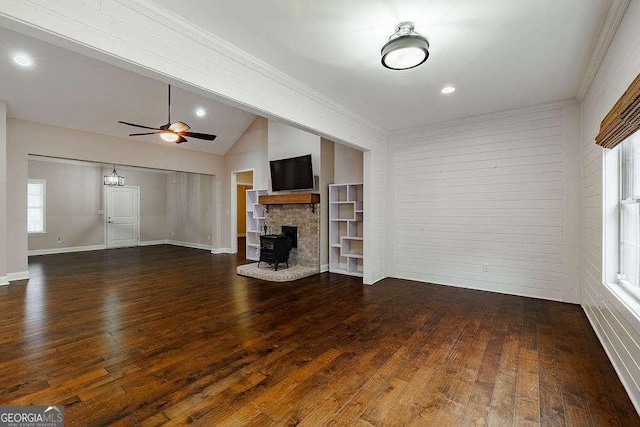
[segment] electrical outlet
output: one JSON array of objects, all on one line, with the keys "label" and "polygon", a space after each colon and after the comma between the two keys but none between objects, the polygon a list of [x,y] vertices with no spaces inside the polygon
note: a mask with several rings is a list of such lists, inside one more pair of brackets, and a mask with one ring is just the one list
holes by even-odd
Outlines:
[{"label": "electrical outlet", "polygon": [[208,240],[210,241],[211,240],[211,236],[208,236]]},{"label": "electrical outlet", "polygon": [[175,233],[173,232],[171,232],[171,236],[172,238],[175,237]]},{"label": "electrical outlet", "polygon": [[63,238],[59,236],[57,237],[57,241],[58,243],[62,242]]},{"label": "electrical outlet", "polygon": [[483,266],[483,270],[484,272],[488,272],[489,270],[489,265],[488,263],[484,263]]}]

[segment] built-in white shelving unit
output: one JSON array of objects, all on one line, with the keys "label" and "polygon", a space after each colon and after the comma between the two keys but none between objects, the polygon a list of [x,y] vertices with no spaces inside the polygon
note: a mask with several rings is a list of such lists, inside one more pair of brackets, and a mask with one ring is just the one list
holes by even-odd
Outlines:
[{"label": "built-in white shelving unit", "polygon": [[349,183],[347,184],[334,184],[329,186],[329,218],[330,234],[329,238],[330,246],[329,250],[330,256],[330,272],[345,274],[362,277],[364,260],[363,251],[364,236],[363,231],[363,183]]},{"label": "built-in white shelving unit", "polygon": [[264,233],[265,217],[265,210],[264,206],[258,203],[258,196],[268,194],[268,190],[246,190],[246,206],[247,210],[246,215],[246,260],[259,261],[260,241],[260,235]]}]

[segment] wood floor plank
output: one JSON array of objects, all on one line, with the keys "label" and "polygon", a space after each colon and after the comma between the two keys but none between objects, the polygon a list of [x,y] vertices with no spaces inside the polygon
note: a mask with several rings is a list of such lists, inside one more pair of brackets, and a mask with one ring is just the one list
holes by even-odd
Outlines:
[{"label": "wood floor plank", "polygon": [[609,425],[640,426],[640,420],[580,306],[388,278],[373,286],[363,286],[359,278],[326,273],[288,283],[272,283],[235,275],[235,267],[243,261],[242,255],[214,255],[206,251],[164,245],[149,247],[30,257],[30,279],[0,288],[0,404],[65,405],[65,425],[228,425],[329,425],[333,426],[372,425]]}]

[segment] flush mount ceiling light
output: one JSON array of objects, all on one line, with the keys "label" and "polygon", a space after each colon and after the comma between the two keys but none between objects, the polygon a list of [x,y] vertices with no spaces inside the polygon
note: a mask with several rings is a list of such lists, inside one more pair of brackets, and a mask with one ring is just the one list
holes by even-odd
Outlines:
[{"label": "flush mount ceiling light", "polygon": [[206,111],[202,108],[197,108],[195,112],[197,117],[202,117],[206,115]]},{"label": "flush mount ceiling light", "polygon": [[23,54],[16,54],[13,58],[14,62],[19,65],[23,67],[28,67],[32,65],[32,61],[27,55]]},{"label": "flush mount ceiling light", "polygon": [[384,67],[395,70],[403,70],[413,68],[419,66],[427,60],[429,56],[429,43],[427,39],[414,30],[414,23],[407,21],[398,24],[395,31],[381,50],[382,57],[381,62]]}]

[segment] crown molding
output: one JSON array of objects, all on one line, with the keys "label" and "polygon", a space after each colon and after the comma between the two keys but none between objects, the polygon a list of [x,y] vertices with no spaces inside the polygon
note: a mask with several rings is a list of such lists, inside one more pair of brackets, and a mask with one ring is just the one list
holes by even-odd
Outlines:
[{"label": "crown molding", "polygon": [[578,101],[582,102],[586,97],[589,91],[599,69],[605,57],[609,47],[624,17],[631,0],[612,0],[601,28],[591,56],[586,69],[576,97]]}]

